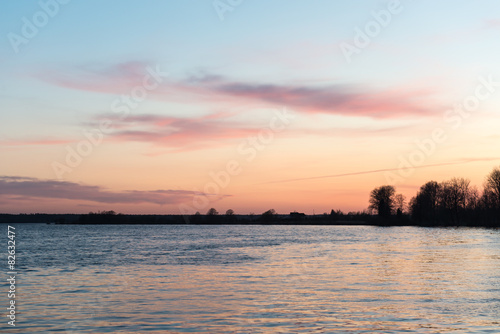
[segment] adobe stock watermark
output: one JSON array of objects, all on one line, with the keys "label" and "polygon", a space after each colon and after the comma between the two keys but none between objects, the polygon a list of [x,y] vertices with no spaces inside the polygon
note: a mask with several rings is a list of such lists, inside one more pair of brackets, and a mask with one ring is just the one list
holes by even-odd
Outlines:
[{"label": "adobe stock watermark", "polygon": [[225,17],[224,17],[226,12],[231,12],[236,8],[242,4],[244,0],[213,0],[212,4],[220,20],[220,21],[224,21]]},{"label": "adobe stock watermark", "polygon": [[266,149],[274,140],[275,134],[284,131],[292,122],[296,115],[284,108],[280,111],[275,111],[273,116],[270,120],[267,127],[260,130],[256,136],[248,137],[235,149],[240,158],[228,160],[223,170],[209,172],[210,181],[205,184],[202,191],[196,188],[192,189],[197,193],[192,200],[192,206],[185,204],[180,204],[179,209],[185,220],[189,223],[189,215],[195,211],[206,210],[209,206],[211,202],[210,196],[219,196],[222,190],[228,187],[233,177],[240,175],[243,171],[243,165],[254,161],[260,152]]},{"label": "adobe stock watermark", "polygon": [[[52,161],[52,168],[58,180],[62,180],[65,174],[72,172],[74,168],[79,167],[85,158],[92,154],[94,149],[102,144],[105,135],[111,133],[113,122],[111,119],[105,119],[100,121],[99,126],[93,129],[87,129],[82,132],[85,138],[74,145],[66,145],[66,154],[64,162]],[[112,101],[110,105],[110,110],[115,114],[119,116],[118,120],[124,120],[130,112],[138,107],[140,103],[144,101],[148,96],[150,92],[158,88],[168,74],[168,72],[162,72],[157,65],[155,69],[149,66],[145,69],[147,73],[144,77],[141,85],[134,86],[131,90],[129,94],[124,94]]]},{"label": "adobe stock watermark", "polygon": [[343,42],[339,44],[340,49],[348,64],[352,62],[352,56],[356,54],[360,54],[362,50],[369,46],[372,40],[378,36],[384,28],[386,28],[392,21],[393,17],[401,13],[403,9],[403,7],[399,0],[392,0],[387,4],[387,9],[383,9],[376,11],[374,10],[370,12],[373,19],[367,22],[362,29],[357,26],[354,29],[354,37],[352,43]]},{"label": "adobe stock watermark", "polygon": [[443,116],[443,120],[447,127],[435,127],[427,137],[421,140],[416,140],[414,143],[416,147],[410,152],[404,155],[398,155],[399,163],[397,173],[393,172],[385,172],[385,177],[388,183],[395,185],[414,174],[416,168],[423,165],[428,158],[436,152],[438,146],[444,143],[448,140],[448,133],[452,130],[456,130],[462,126],[464,120],[469,118],[480,106],[481,102],[486,100],[500,88],[500,81],[494,81],[493,75],[491,74],[486,78],[481,75],[478,79],[479,83],[475,88],[474,93],[464,98],[460,103],[456,103],[453,108],[446,111]]},{"label": "adobe stock watermark", "polygon": [[42,0],[38,2],[40,10],[36,12],[29,18],[24,16],[21,20],[22,22],[20,33],[8,32],[7,37],[11,46],[15,53],[19,53],[21,45],[26,45],[39,34],[40,30],[48,24],[50,20],[59,14],[62,5],[68,4],[71,0]]}]

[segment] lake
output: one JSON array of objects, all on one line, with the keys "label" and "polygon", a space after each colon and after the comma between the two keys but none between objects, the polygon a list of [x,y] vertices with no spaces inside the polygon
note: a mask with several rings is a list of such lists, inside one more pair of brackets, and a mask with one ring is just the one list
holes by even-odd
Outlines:
[{"label": "lake", "polygon": [[[500,333],[500,231],[490,229],[347,226],[262,226],[128,225],[122,226],[14,224],[16,228],[17,264],[17,327],[9,328],[5,310],[1,327],[12,333],[335,333]],[[2,260],[7,260],[7,244],[5,240]],[[0,299],[6,311],[7,302],[5,297]],[[7,236],[7,225],[1,224],[2,228]]]}]

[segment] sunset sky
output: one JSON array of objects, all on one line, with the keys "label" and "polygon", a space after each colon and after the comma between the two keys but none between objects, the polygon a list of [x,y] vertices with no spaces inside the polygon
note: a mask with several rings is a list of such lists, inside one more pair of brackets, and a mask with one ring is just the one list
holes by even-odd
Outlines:
[{"label": "sunset sky", "polygon": [[296,211],[319,214],[336,208],[347,212],[367,209],[369,192],[376,186],[392,184],[409,199],[425,181],[465,177],[481,189],[486,175],[500,163],[500,22],[498,1],[337,1],[257,0],[109,1],[3,1],[0,5],[0,104],[0,213],[81,213],[100,210],[134,213],[171,214],[205,212],[212,206],[222,213],[231,208],[237,213],[261,213],[273,207],[279,213]]}]

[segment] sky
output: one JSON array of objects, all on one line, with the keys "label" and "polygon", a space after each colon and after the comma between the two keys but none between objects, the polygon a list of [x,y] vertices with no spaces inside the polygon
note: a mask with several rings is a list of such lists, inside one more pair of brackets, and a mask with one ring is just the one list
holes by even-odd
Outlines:
[{"label": "sky", "polygon": [[500,22],[498,1],[387,1],[271,0],[95,1],[43,0],[39,1],[3,1],[0,5],[0,171],[0,213],[82,213],[105,210],[134,214],[179,214],[206,213],[212,206],[222,213],[229,209],[241,214],[260,213],[272,208],[281,214],[293,211],[320,214],[337,208],[345,212],[366,210],[371,189],[390,183],[409,200],[423,183],[432,180],[443,181],[455,176],[468,178],[481,190],[486,175],[500,163],[498,124],[500,120]]}]

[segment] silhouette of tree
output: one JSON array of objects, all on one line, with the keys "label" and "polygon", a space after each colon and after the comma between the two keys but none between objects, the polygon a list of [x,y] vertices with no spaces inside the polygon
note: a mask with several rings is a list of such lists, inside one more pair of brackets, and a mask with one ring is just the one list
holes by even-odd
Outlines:
[{"label": "silhouette of tree", "polygon": [[234,211],[232,209],[228,209],[225,214],[227,215],[225,216],[233,216],[234,215]]},{"label": "silhouette of tree", "polygon": [[500,209],[500,168],[496,168],[487,176],[484,188],[484,196],[488,199],[487,203],[489,208],[497,210]]},{"label": "silhouette of tree", "polygon": [[404,213],[406,204],[406,197],[402,194],[396,194],[395,197],[395,206],[397,210],[397,215],[400,216]]},{"label": "silhouette of tree", "polygon": [[452,223],[459,223],[460,219],[471,200],[470,180],[462,178],[452,178],[451,180],[443,182],[440,187],[439,198],[441,207],[448,212],[450,218]]},{"label": "silhouette of tree", "polygon": [[214,208],[210,208],[207,213],[208,216],[215,216],[219,214],[217,210]]},{"label": "silhouette of tree", "polygon": [[417,193],[416,197],[412,198],[410,205],[410,209],[412,217],[418,221],[422,222],[431,223],[435,223],[437,220],[439,202],[440,186],[436,181],[429,181],[421,187]]},{"label": "silhouette of tree", "polygon": [[269,221],[273,220],[276,214],[276,211],[274,209],[270,209],[263,213],[262,212],[261,219],[264,221]]},{"label": "silhouette of tree", "polygon": [[272,216],[276,214],[276,211],[273,209],[269,209],[271,210],[268,210],[261,215],[263,216]]},{"label": "silhouette of tree", "polygon": [[104,215],[116,215],[116,212],[112,210],[108,211],[102,210],[104,211],[98,211],[97,214]]},{"label": "silhouette of tree", "polygon": [[344,215],[342,211],[340,210],[336,210],[336,211],[332,209],[330,215],[331,219],[335,221],[342,217]]},{"label": "silhouette of tree", "polygon": [[191,218],[193,223],[198,224],[202,223],[204,219],[204,218],[198,210]]},{"label": "silhouette of tree", "polygon": [[470,186],[468,190],[468,194],[466,200],[466,209],[471,210],[475,210],[479,209],[480,203],[480,197],[479,191],[476,186]]},{"label": "silhouette of tree", "polygon": [[373,189],[370,195],[370,201],[369,199],[370,204],[369,208],[373,210],[377,211],[379,217],[385,218],[390,217],[394,210],[395,200],[394,195],[395,197],[395,187],[388,185]]},{"label": "silhouette of tree", "polygon": [[499,203],[497,198],[493,192],[485,189],[481,198],[480,202],[482,206],[482,208],[486,211],[488,215],[497,215],[497,214],[500,210],[500,203]]}]

